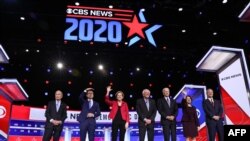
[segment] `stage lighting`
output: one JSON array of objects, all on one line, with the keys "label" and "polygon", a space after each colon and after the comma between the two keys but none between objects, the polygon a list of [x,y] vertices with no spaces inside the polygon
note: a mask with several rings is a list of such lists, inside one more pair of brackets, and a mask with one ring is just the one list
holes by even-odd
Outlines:
[{"label": "stage lighting", "polygon": [[110,71],[110,75],[113,75],[113,73],[114,72]]},{"label": "stage lighting", "polygon": [[112,9],[113,7],[113,5],[109,5],[109,8]]},{"label": "stage lighting", "polygon": [[91,76],[94,72],[92,70],[89,71],[89,72]]},{"label": "stage lighting", "polygon": [[63,67],[63,63],[59,62],[57,64],[57,68],[60,69],[64,68]]},{"label": "stage lighting", "polygon": [[75,2],[75,5],[78,6],[81,4],[79,2]]},{"label": "stage lighting", "polygon": [[183,11],[183,8],[180,7],[178,10],[179,12]]},{"label": "stage lighting", "polygon": [[20,20],[24,21],[25,19],[25,17],[20,17]]},{"label": "stage lighting", "polygon": [[227,0],[223,0],[222,3],[225,4],[228,2]]},{"label": "stage lighting", "polygon": [[101,65],[98,65],[98,69],[101,70],[103,70],[104,66],[103,68],[103,65],[99,64]]}]

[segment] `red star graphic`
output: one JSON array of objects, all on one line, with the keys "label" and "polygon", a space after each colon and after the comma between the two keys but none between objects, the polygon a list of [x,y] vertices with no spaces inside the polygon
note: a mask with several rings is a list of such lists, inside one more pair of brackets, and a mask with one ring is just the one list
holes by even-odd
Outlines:
[{"label": "red star graphic", "polygon": [[139,22],[136,15],[135,15],[132,21],[133,22],[123,22],[123,24],[127,26],[129,29],[128,37],[132,36],[133,34],[137,34],[144,39],[145,39],[145,37],[142,30],[144,28],[149,25],[144,23],[139,23]]}]

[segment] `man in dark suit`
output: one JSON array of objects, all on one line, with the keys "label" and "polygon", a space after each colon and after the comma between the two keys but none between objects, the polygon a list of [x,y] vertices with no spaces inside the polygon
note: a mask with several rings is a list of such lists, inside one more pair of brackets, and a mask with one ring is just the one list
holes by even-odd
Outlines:
[{"label": "man in dark suit", "polygon": [[169,88],[165,87],[167,88],[163,88],[162,92],[164,96],[164,97],[159,99],[157,103],[158,110],[161,116],[161,124],[163,128],[164,140],[165,141],[170,141],[170,133],[171,135],[171,141],[176,141],[176,117],[178,113],[178,106],[176,102],[171,98],[170,97],[170,92]]},{"label": "man in dark suit", "polygon": [[153,141],[154,139],[154,128],[155,118],[157,110],[155,102],[153,99],[150,99],[150,90],[146,89],[145,88],[142,92],[143,98],[137,100],[136,105],[136,110],[139,117],[138,119],[139,127],[139,137],[140,141],[144,141],[145,137],[145,134],[147,130],[148,140],[149,141]]},{"label": "man in dark suit", "polygon": [[60,136],[62,131],[64,122],[67,117],[67,107],[65,103],[60,100],[63,98],[63,94],[62,91],[58,90],[55,93],[55,100],[49,102],[45,112],[46,122],[45,126],[45,130],[43,138],[43,141],[50,141],[50,140],[53,135],[53,141],[59,141]]},{"label": "man in dark suit", "polygon": [[[96,117],[100,116],[100,108],[98,102],[94,101],[93,102],[94,94],[94,89],[92,88],[86,88],[82,94],[81,94],[79,98],[82,109],[80,114],[77,119],[79,121],[80,125],[80,141],[85,141],[86,139],[86,135],[88,132],[89,141],[94,141],[94,136],[96,125]],[[85,97],[85,92],[86,94],[86,100]]]},{"label": "man in dark suit", "polygon": [[211,89],[207,89],[207,99],[203,101],[203,105],[204,111],[206,115],[206,125],[208,130],[209,140],[210,141],[215,141],[216,133],[218,133],[219,141],[224,141],[224,134],[223,121],[222,117],[223,111],[221,103],[217,100],[213,99],[213,90]]}]

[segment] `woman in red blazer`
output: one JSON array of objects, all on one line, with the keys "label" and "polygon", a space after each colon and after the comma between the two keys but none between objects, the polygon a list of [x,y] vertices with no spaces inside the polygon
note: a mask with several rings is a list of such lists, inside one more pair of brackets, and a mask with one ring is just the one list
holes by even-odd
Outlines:
[{"label": "woman in red blazer", "polygon": [[124,141],[125,134],[127,127],[128,129],[129,123],[129,112],[127,103],[123,101],[124,95],[125,94],[121,91],[117,91],[115,95],[117,100],[113,101],[109,99],[109,93],[112,89],[111,90],[111,86],[108,86],[105,98],[105,102],[110,106],[112,106],[112,108],[109,114],[109,118],[112,119],[112,141],[117,141],[118,130],[120,130],[119,139],[119,141]]}]

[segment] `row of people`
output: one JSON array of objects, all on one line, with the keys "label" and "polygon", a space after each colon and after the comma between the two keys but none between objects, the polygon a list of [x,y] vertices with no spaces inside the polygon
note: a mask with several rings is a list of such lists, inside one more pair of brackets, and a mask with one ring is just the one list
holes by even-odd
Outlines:
[{"label": "row of people", "polygon": [[[148,141],[154,141],[154,126],[157,109],[161,116],[161,124],[163,129],[164,141],[172,141],[176,141],[176,118],[178,114],[178,106],[175,100],[170,97],[170,89],[166,87],[162,89],[163,97],[158,99],[157,103],[152,99],[150,97],[150,90],[145,88],[142,92],[142,98],[136,101],[136,111],[138,115],[139,139],[140,141],[144,141],[146,132],[147,130]],[[88,88],[80,95],[79,99],[81,104],[81,112],[77,119],[80,124],[80,141],[86,141],[86,134],[88,133],[89,141],[94,141],[94,134],[96,126],[96,117],[101,115],[99,103],[93,100],[94,96],[94,88]],[[118,90],[115,94],[116,100],[110,100],[109,95],[112,90],[110,85],[106,89],[105,102],[112,108],[109,114],[109,118],[112,119],[112,141],[117,141],[119,130],[119,141],[124,141],[126,129],[129,127],[129,111],[127,102],[124,101],[124,93]],[[58,141],[63,128],[63,124],[67,116],[66,104],[61,101],[63,95],[62,91],[58,90],[55,93],[55,101],[49,102],[45,112],[46,120],[45,130],[43,138],[43,141],[49,141],[53,135],[53,141]],[[203,106],[206,116],[206,122],[208,130],[209,141],[215,141],[216,132],[218,133],[219,141],[223,141],[223,122],[221,118],[222,112],[222,107],[219,101],[213,99],[213,89],[207,89],[207,99],[203,101]],[[187,95],[184,93],[183,99],[181,104],[183,113],[182,120],[181,120],[183,127],[183,134],[187,141],[191,140],[195,141],[198,134],[200,124],[197,115],[196,108],[192,104],[192,97]]]}]

